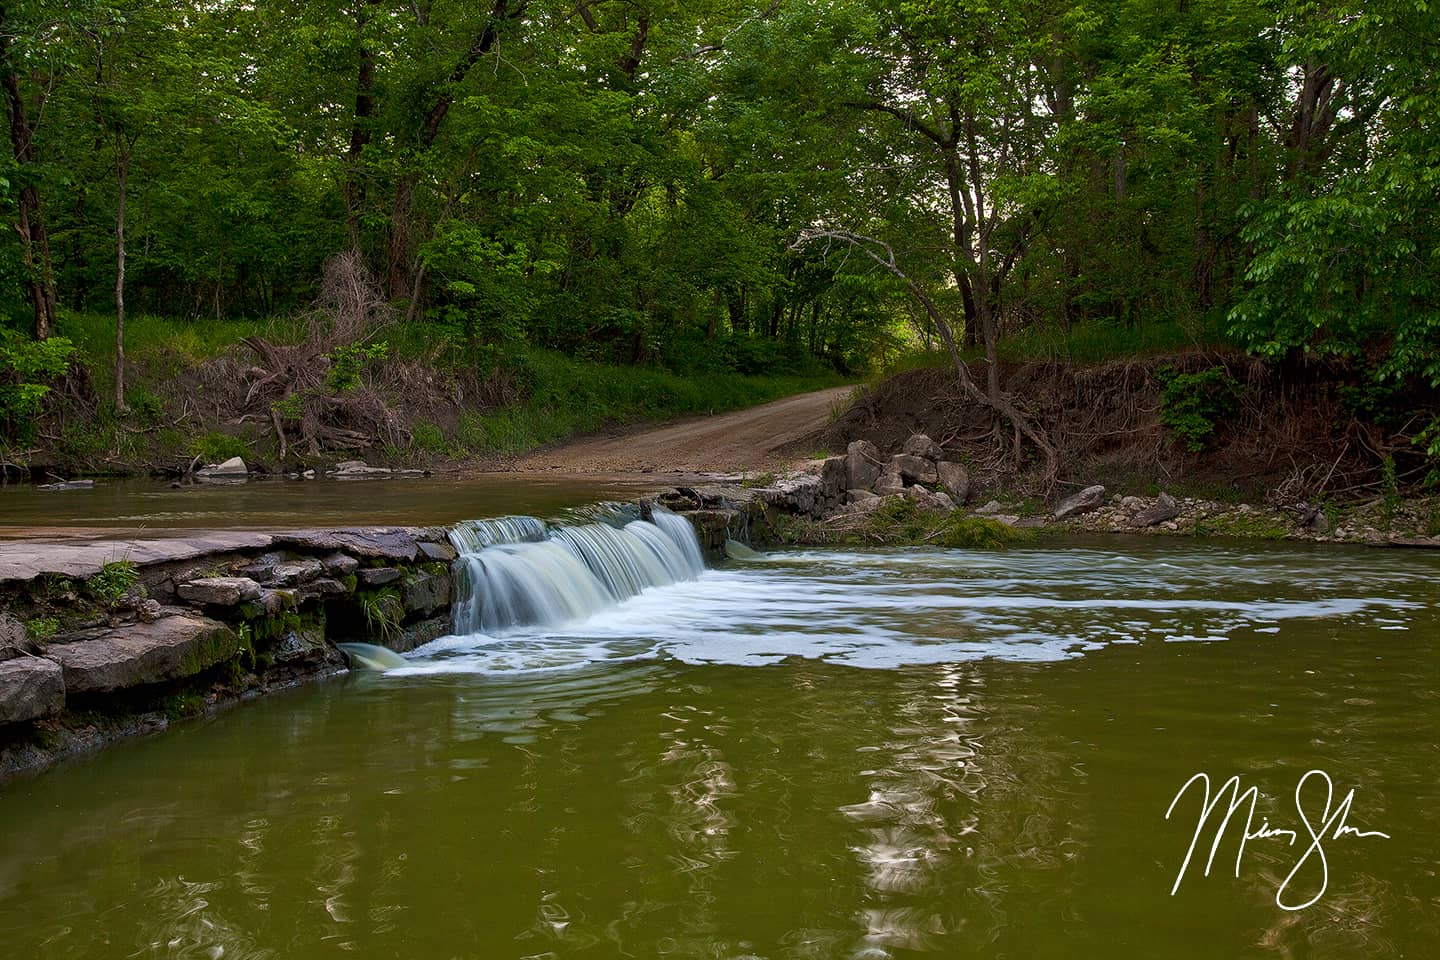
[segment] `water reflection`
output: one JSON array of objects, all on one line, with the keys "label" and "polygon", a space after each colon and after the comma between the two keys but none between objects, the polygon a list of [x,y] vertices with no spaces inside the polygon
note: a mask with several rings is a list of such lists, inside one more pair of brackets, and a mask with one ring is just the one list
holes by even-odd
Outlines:
[{"label": "water reflection", "polygon": [[[194,956],[317,958],[334,956],[803,958],[1013,956],[1235,958],[1420,956],[1440,937],[1440,805],[1434,775],[1440,714],[1436,588],[1393,554],[1375,554],[1369,583],[1342,562],[1324,574],[1344,595],[1373,598],[1411,629],[1390,632],[1370,614],[1282,619],[1278,634],[1236,630],[1226,643],[1109,643],[1082,656],[1042,663],[960,658],[857,671],[848,657],[785,657],[760,670],[746,665],[754,653],[842,635],[831,622],[806,623],[795,609],[730,649],[737,663],[687,663],[667,655],[525,672],[359,676],[247,705],[219,719],[132,743],[0,791],[0,940],[14,957],[95,958]],[[1295,779],[1313,765],[1358,788],[1355,823],[1392,832],[1397,841],[1335,846],[1328,894],[1298,916],[1274,907],[1275,888],[1299,855],[1281,842],[1251,841],[1238,879],[1219,869],[1168,896],[1190,829],[1162,819],[1169,798],[1197,770],[1258,783],[1272,824],[1290,808]],[[1135,588],[1088,552],[1089,572],[1062,586],[1067,557],[1015,559],[968,576],[912,554],[891,557],[899,605],[868,609],[869,629],[890,625],[924,648],[913,596],[1031,581],[1035,595],[1072,601]],[[1280,582],[1300,559],[1265,555],[1234,589],[1200,585],[1209,567],[1183,556],[1183,600],[1308,602],[1308,588]],[[1166,615],[1094,605],[1083,614],[1097,631]],[[790,578],[813,566],[817,593],[843,592],[825,565],[800,557],[772,561]],[[1040,623],[1058,608],[1038,604],[966,615]],[[882,558],[869,557],[856,582],[877,581]],[[853,632],[839,645],[806,648],[855,653]],[[677,608],[668,637],[697,611]],[[1115,568],[1132,577],[1139,560],[1119,557]],[[694,640],[720,651],[716,634]]]}]

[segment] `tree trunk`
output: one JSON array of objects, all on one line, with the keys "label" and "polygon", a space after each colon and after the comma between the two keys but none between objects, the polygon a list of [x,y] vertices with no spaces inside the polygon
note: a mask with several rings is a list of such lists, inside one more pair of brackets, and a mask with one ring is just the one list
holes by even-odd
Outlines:
[{"label": "tree trunk", "polygon": [[[33,333],[36,340],[45,339],[54,334],[56,318],[56,295],[47,236],[37,190],[32,183],[25,183],[19,192],[17,218],[14,228],[19,236],[29,298],[33,315]],[[11,38],[0,35],[0,73],[2,73],[12,146],[20,176],[29,179],[24,168],[34,162],[33,136],[34,127],[27,117],[26,104],[19,85],[19,78],[11,59]],[[0,22],[4,19],[0,9]]]},{"label": "tree trunk", "polygon": [[346,206],[347,229],[352,248],[360,250],[360,222],[366,198],[366,182],[362,169],[363,151],[371,139],[370,123],[375,111],[376,102],[374,94],[375,64],[374,51],[366,44],[365,31],[368,20],[366,8],[378,0],[360,0],[356,7],[356,28],[359,47],[356,96],[347,158],[344,191]]},{"label": "tree trunk", "polygon": [[[504,20],[520,18],[527,5],[523,2],[512,8],[509,0],[495,0],[484,27],[454,66],[436,95],[424,117],[415,144],[415,155],[407,159],[406,168],[418,169],[421,156],[431,148],[438,137],[441,126],[455,100],[456,89],[479,60],[491,51],[498,39],[499,26]],[[404,173],[397,184],[391,217],[387,272],[388,295],[393,299],[408,299],[418,296],[411,274],[411,261],[414,245],[413,212],[417,179],[415,173]]]},{"label": "tree trunk", "polygon": [[116,243],[117,267],[115,289],[116,328],[114,377],[115,383],[114,396],[117,413],[127,412],[125,396],[125,366],[124,335],[125,315],[124,290],[126,267],[125,231],[128,170],[131,146],[125,140],[123,134],[117,134],[117,153],[116,164],[117,186]]}]

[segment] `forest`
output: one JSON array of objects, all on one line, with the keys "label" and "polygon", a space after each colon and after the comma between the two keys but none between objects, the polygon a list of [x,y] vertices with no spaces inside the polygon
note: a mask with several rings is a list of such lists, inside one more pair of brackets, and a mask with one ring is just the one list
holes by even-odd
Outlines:
[{"label": "forest", "polygon": [[[1424,398],[1440,387],[1440,26],[1427,0],[901,0],[565,0],[207,0],[24,0],[0,4],[0,66],[10,142],[0,172],[6,230],[0,244],[0,429],[19,448],[64,378],[106,418],[143,417],[155,398],[125,380],[125,330],[250,348],[221,373],[250,382],[233,402],[319,452],[367,433],[337,395],[372,363],[402,355],[472,377],[471,396],[511,402],[557,364],[601,364],[660,376],[857,377],[953,339],[953,357],[988,358],[974,391],[1014,412],[995,371],[1008,345],[1097,343],[1098,358],[1201,344],[1239,348],[1278,364],[1341,370],[1354,405],[1384,419],[1418,455],[1440,460],[1440,420]],[[342,320],[315,334],[317,304]],[[323,356],[321,374],[296,372]]]}]

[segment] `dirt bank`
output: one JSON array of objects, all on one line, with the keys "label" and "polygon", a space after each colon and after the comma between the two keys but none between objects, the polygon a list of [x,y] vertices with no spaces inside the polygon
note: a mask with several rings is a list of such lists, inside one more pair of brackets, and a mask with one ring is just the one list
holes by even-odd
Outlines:
[{"label": "dirt bank", "polygon": [[[1086,366],[1057,363],[1001,364],[1001,387],[1057,448],[1059,472],[1056,485],[1035,483],[1039,456],[1033,445],[985,408],[963,397],[949,368],[911,370],[868,389],[811,442],[840,453],[851,440],[864,439],[891,453],[912,433],[928,434],[968,467],[975,497],[1003,493],[1044,498],[1097,483],[1122,493],[1156,493],[1159,488],[1191,490],[1200,495],[1284,505],[1298,501],[1355,501],[1397,496],[1418,484],[1430,468],[1409,432],[1427,421],[1438,401],[1432,392],[1389,396],[1390,409],[1416,409],[1408,419],[1372,413],[1365,404],[1373,386],[1356,381],[1343,370],[1317,364],[1301,367],[1272,364],[1235,352],[1197,351]],[[971,374],[984,383],[984,364],[975,364]],[[1176,422],[1199,431],[1186,436]]]},{"label": "dirt bank", "polygon": [[744,410],[714,416],[689,419],[669,425],[568,443],[522,455],[511,467],[519,471],[554,470],[576,473],[720,473],[773,469],[789,466],[815,452],[803,449],[805,441],[817,438],[851,394],[852,387],[838,387],[802,394]]}]

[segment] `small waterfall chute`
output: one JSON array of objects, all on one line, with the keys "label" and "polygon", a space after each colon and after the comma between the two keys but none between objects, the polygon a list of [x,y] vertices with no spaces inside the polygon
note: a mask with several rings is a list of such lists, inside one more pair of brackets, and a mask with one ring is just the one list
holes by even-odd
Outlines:
[{"label": "small waterfall chute", "polygon": [[458,635],[502,632],[517,627],[558,624],[587,617],[652,587],[664,586],[699,576],[705,568],[698,541],[689,521],[659,506],[652,510],[652,520],[635,519],[634,508],[616,507],[589,512],[583,522],[550,524],[530,516],[468,522],[453,529],[450,539],[461,555],[456,562],[459,599],[455,606],[454,627]]},{"label": "small waterfall chute", "polygon": [[733,539],[726,539],[724,546],[724,550],[727,557],[733,560],[753,560],[762,559],[763,555],[745,544]]},{"label": "small waterfall chute", "polygon": [[408,661],[393,651],[381,646],[359,642],[343,642],[335,645],[346,655],[352,668],[381,672],[410,665]]}]

